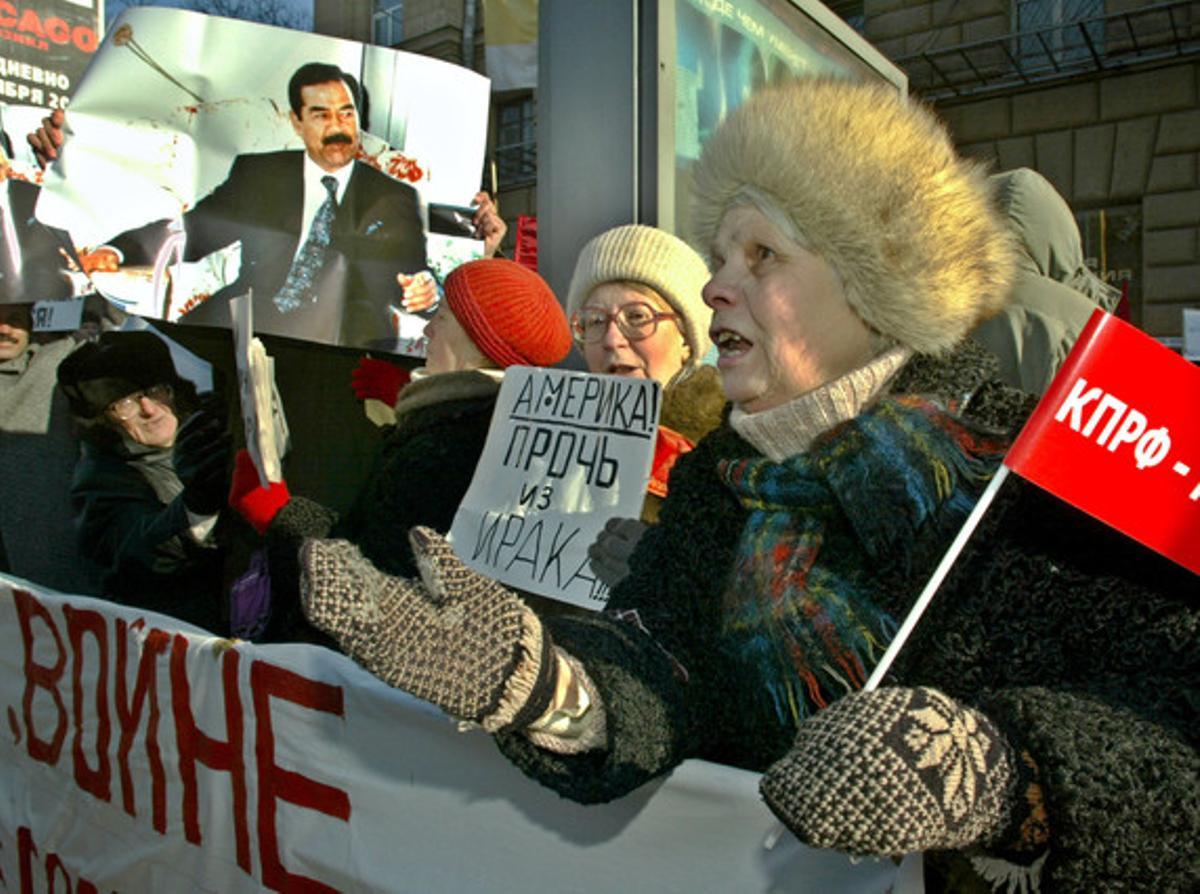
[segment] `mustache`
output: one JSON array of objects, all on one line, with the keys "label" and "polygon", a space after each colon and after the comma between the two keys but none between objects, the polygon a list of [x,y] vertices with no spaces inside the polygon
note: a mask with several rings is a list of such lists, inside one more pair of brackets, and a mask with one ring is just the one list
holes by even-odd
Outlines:
[{"label": "mustache", "polygon": [[16,344],[17,340],[16,338],[7,334],[0,333],[0,343],[7,343]]},{"label": "mustache", "polygon": [[322,144],[326,146],[334,144],[344,144],[351,145],[355,141],[347,134],[338,132],[327,136],[322,139]]}]

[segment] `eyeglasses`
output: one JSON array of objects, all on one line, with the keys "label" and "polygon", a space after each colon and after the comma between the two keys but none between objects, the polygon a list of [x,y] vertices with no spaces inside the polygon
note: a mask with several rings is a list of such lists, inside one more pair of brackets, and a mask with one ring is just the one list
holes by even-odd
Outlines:
[{"label": "eyeglasses", "polygon": [[630,302],[612,311],[585,307],[576,312],[572,320],[572,330],[575,340],[581,343],[595,343],[603,338],[614,318],[619,330],[630,341],[642,340],[654,335],[661,320],[678,320],[678,314],[657,311],[649,304],[642,302]]},{"label": "eyeglasses", "polygon": [[105,411],[108,416],[116,421],[125,421],[137,415],[141,409],[141,400],[146,399],[161,405],[169,406],[173,398],[173,389],[171,385],[163,383],[152,386],[121,398],[109,404]]}]

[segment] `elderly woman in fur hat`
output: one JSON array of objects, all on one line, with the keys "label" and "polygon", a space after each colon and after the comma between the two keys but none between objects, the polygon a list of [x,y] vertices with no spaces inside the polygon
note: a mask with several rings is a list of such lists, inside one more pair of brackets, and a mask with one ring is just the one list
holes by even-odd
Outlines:
[{"label": "elderly woman in fur hat", "polygon": [[[904,687],[858,691],[1000,460],[1007,439],[975,422],[1014,422],[1014,403],[973,362],[951,369],[927,358],[950,351],[1005,295],[1014,251],[979,170],[960,160],[932,114],[882,87],[810,79],[761,92],[732,113],[707,144],[695,172],[695,240],[710,253],[712,278],[704,290],[725,391],[733,405],[727,421],[677,462],[659,521],[641,541],[604,614],[541,619],[506,589],[465,569],[434,533],[413,529],[421,581],[378,575],[348,543],[311,541],[305,548],[304,610],[375,675],[493,733],[504,754],[534,779],[582,803],[612,800],[694,756],[763,771],[767,802],[804,841],[853,852],[954,851],[972,855],[978,875],[1028,884],[1044,873],[1057,891],[1134,887],[1153,877],[1167,888],[1187,888],[1197,831],[1195,580],[1098,531],[1068,509],[1019,487],[1010,488],[895,670]],[[1098,572],[1130,573],[1151,566],[1155,590]],[[1087,566],[1112,555],[1120,561],[1102,570]]]}]

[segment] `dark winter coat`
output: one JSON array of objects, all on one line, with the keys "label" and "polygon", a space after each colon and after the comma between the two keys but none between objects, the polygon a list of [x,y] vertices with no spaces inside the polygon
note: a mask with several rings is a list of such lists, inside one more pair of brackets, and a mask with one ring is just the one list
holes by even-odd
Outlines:
[{"label": "dark winter coat", "polygon": [[[457,396],[457,390],[438,383],[446,397],[401,415],[386,436],[379,461],[371,477],[344,520],[335,529],[335,535],[352,540],[377,567],[393,575],[412,577],[417,571],[407,532],[418,524],[448,533],[458,508],[469,487],[485,444],[499,390],[499,381],[487,379],[482,373],[463,373],[478,385],[473,396]],[[447,374],[455,379],[461,374]]]},{"label": "dark winter coat", "polygon": [[145,447],[123,440],[100,445],[85,440],[82,456],[76,468],[71,489],[81,552],[103,569],[102,594],[117,602],[171,615],[214,632],[222,630],[223,553],[213,545],[200,545],[188,532],[190,525],[182,497],[182,485],[173,468],[171,449]]},{"label": "dark winter coat", "polygon": [[278,514],[267,530],[267,544],[275,598],[291,616],[285,627],[298,623],[298,549],[305,538],[341,537],[353,541],[378,568],[394,575],[409,577],[418,574],[408,537],[409,528],[419,524],[447,533],[459,504],[466,493],[483,450],[499,390],[499,381],[477,371],[434,375],[407,385],[397,404],[397,422],[387,430],[376,467],[345,517],[311,500],[296,495]]},{"label": "dark winter coat", "polygon": [[[1187,888],[1195,879],[1195,842],[1200,834],[1200,766],[1196,754],[1196,706],[1200,704],[1197,579],[1017,481],[1010,480],[897,666],[892,676],[903,685],[931,685],[987,712],[1018,746],[1027,747],[1043,772],[1052,838],[1047,868],[1050,890],[1128,890],[1153,878],[1162,890]],[[724,425],[678,462],[662,515],[634,552],[631,575],[615,588],[604,616],[547,619],[555,643],[583,662],[607,711],[607,749],[566,756],[535,748],[520,732],[497,736],[500,747],[523,771],[572,800],[609,801],[694,756],[760,771],[789,751],[796,729],[721,651],[722,601],[747,513],[717,477],[717,463],[760,455],[755,448]],[[879,606],[902,620],[962,520],[941,513],[881,552],[869,533],[902,532],[904,503],[892,488],[844,489],[843,518],[831,522],[822,561],[860,568]],[[1012,417],[1013,402],[992,386],[962,389],[961,374],[918,359],[901,374],[897,392],[920,381],[975,417],[995,423]],[[810,453],[834,456],[857,431],[855,419],[819,438]]]},{"label": "dark winter coat", "polygon": [[1200,578],[1032,485],[1011,475],[894,667],[893,677],[905,685],[931,685],[992,717],[1017,749],[1027,749],[1038,765],[1051,837],[1042,891],[1194,891],[1200,876],[1196,853],[1200,827]]},{"label": "dark winter coat", "polygon": [[[582,661],[599,690],[606,709],[609,749],[568,758],[537,750],[521,734],[500,738],[504,750],[528,773],[572,799],[588,802],[616,798],[692,756],[760,771],[785,753],[795,735],[795,723],[780,723],[765,694],[744,691],[744,672],[723,658],[718,636],[723,624],[723,598],[748,513],[718,476],[719,462],[762,456],[726,423],[710,434],[676,464],[659,524],[649,528],[634,552],[629,576],[614,588],[604,615],[549,623],[554,642]],[[877,591],[917,592],[948,539],[943,532],[964,518],[959,508],[947,517],[944,505],[934,512],[935,522],[918,542],[897,541],[886,557],[868,558],[867,547],[855,533],[856,518],[843,511],[830,518],[827,527],[836,544],[823,547],[823,560],[842,569],[861,566]],[[914,361],[909,370],[929,369],[921,378],[934,393],[946,394],[965,378],[964,393],[954,393],[953,401],[968,399],[980,411],[989,404],[976,374]],[[899,517],[911,511],[902,492],[893,494],[897,505],[889,508],[880,498],[859,509],[872,520],[893,509]],[[828,457],[836,455],[843,441],[835,434],[824,442]],[[635,623],[615,618],[622,611],[636,614]],[[974,348],[972,360],[983,353]]]}]

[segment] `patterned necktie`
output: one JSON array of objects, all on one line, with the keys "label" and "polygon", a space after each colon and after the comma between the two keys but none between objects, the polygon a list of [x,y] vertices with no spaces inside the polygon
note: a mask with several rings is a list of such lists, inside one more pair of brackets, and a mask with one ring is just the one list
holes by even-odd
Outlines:
[{"label": "patterned necktie", "polygon": [[285,314],[297,309],[310,289],[324,262],[326,250],[330,241],[332,224],[336,210],[336,197],[337,181],[333,176],[327,175],[320,178],[328,194],[315,215],[306,240],[292,263],[283,285],[273,300],[280,312]]}]

